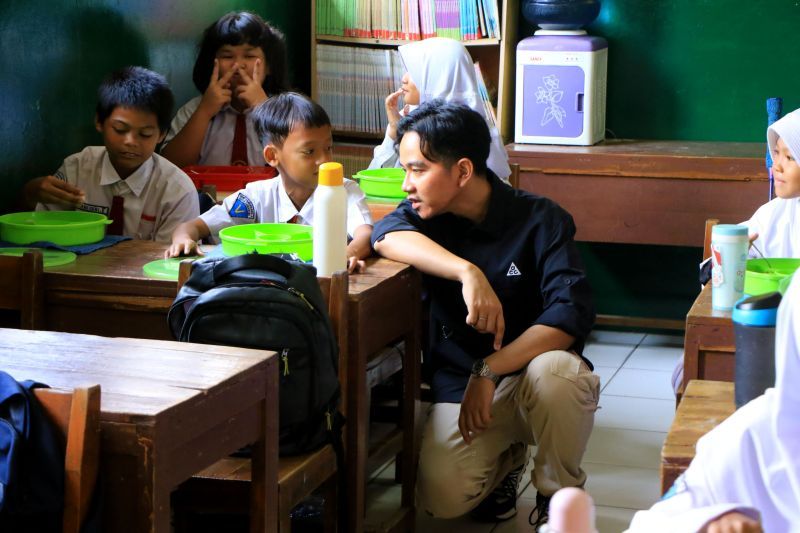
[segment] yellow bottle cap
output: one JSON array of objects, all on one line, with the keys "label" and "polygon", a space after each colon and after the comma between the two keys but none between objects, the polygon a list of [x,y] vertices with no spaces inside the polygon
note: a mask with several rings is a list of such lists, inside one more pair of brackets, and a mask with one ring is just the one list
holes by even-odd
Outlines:
[{"label": "yellow bottle cap", "polygon": [[334,162],[327,162],[319,166],[318,183],[319,185],[332,186],[341,186],[343,183],[343,167],[340,163]]}]

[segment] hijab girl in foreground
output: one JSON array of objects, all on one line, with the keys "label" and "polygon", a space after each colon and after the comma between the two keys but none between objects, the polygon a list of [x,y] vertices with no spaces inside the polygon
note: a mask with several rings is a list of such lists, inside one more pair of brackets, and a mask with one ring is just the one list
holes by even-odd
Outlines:
[{"label": "hijab girl in foreground", "polygon": [[[386,110],[389,122],[383,143],[375,148],[374,156],[369,169],[398,166],[398,156],[394,146],[397,122],[419,105],[428,101],[440,98],[449,103],[462,103],[480,114],[484,119],[488,119],[485,107],[479,93],[478,83],[472,59],[464,46],[460,42],[446,38],[432,38],[400,46],[398,51],[407,71],[402,80],[401,88],[389,95],[385,101]],[[487,165],[501,180],[507,182],[511,173],[506,152],[498,131],[490,124],[491,144]],[[402,111],[398,110],[398,102],[401,95],[405,104]]]},{"label": "hijab girl in foreground", "polygon": [[649,510],[636,513],[628,533],[683,532],[706,531],[710,533],[736,532],[800,532],[800,386],[800,276],[795,276],[780,305],[776,333],[776,386],[744,406],[698,442],[696,455],[689,468],[675,483],[662,500]]}]

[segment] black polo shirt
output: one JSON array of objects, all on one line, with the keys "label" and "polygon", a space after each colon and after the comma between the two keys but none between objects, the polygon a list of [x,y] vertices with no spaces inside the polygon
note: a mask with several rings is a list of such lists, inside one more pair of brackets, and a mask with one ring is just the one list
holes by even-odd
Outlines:
[{"label": "black polo shirt", "polygon": [[[570,348],[580,354],[596,316],[589,285],[574,241],[575,227],[572,217],[551,200],[511,188],[489,171],[491,193],[486,218],[479,223],[448,213],[423,221],[406,200],[375,225],[372,236],[373,245],[392,231],[416,231],[425,235],[452,253],[470,262],[482,270],[502,304],[505,323],[504,346],[512,342],[533,324],[541,324],[557,328],[575,337],[575,344]],[[461,403],[473,361],[493,354],[493,335],[479,333],[466,324],[467,311],[460,282],[425,275],[426,288],[431,299],[431,325],[433,337],[430,353],[433,375],[431,384],[435,402]]]}]

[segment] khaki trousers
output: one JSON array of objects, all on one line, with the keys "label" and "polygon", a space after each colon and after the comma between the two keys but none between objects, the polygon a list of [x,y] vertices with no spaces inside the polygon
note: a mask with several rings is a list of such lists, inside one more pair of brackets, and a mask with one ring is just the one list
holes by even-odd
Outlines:
[{"label": "khaki trousers", "polygon": [[520,374],[503,379],[496,390],[492,406],[492,421],[490,427],[475,437],[469,446],[465,443],[458,429],[460,404],[438,403],[431,405],[423,433],[417,487],[417,498],[419,507],[437,518],[453,518],[467,513],[480,503],[503,479],[510,471],[526,462],[528,445],[537,445],[531,481],[540,493],[549,496],[562,487],[583,486],[586,476],[580,465],[593,425],[599,394],[599,379],[577,355],[564,351],[550,351],[535,357]]}]

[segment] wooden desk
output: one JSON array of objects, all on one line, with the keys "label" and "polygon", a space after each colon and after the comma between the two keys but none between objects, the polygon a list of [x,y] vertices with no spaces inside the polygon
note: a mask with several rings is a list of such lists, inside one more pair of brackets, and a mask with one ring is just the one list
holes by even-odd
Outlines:
[{"label": "wooden desk", "polygon": [[78,256],[75,262],[63,266],[47,268],[44,273],[45,299],[45,323],[47,328],[52,330],[100,335],[173,340],[166,319],[166,314],[177,292],[176,281],[157,280],[144,275],[142,268],[148,262],[162,258],[167,245],[150,241],[131,240],[85,255]]},{"label": "wooden desk", "polygon": [[[342,391],[349,415],[346,432],[350,517],[350,525],[363,526],[367,464],[368,421],[367,364],[370,358],[390,343],[404,340],[402,423],[402,436],[396,434],[381,447],[382,456],[402,445],[403,492],[401,509],[390,522],[391,527],[404,528],[414,520],[414,488],[417,459],[416,451],[420,352],[419,330],[420,276],[411,266],[381,258],[369,258],[365,273],[349,276],[349,352],[348,368],[339,369],[347,378],[348,390]],[[176,294],[177,282],[152,279],[143,275],[142,266],[148,262],[162,257],[166,245],[147,241],[127,241],[79,258],[72,264],[46,269],[44,275],[47,328],[78,333],[160,339],[172,339],[166,320],[166,314]]]},{"label": "wooden desk", "polygon": [[696,453],[696,444],[699,439],[718,425],[735,411],[733,383],[715,381],[691,380],[687,387],[663,446],[661,454],[661,490],[662,494],[668,490],[680,474],[687,469]]},{"label": "wooden desk", "polygon": [[586,147],[516,144],[508,144],[509,161],[520,165],[520,188],[552,199],[572,214],[576,223],[578,240],[590,242],[702,246],[704,221],[712,216],[724,223],[737,223],[748,219],[768,198],[768,178],[764,166],[765,145],[761,143],[609,140],[598,145]]},{"label": "wooden desk", "polygon": [[254,487],[251,505],[251,531],[273,531],[277,528],[278,396],[278,372],[273,352],[205,345],[123,338],[109,338],[53,332],[0,329],[0,367],[19,380],[31,379],[64,389],[93,384],[101,385],[101,474],[105,493],[103,529],[109,531],[170,531],[170,493],[178,484],[217,460],[250,443],[254,443]]},{"label": "wooden desk", "polygon": [[714,310],[711,304],[711,285],[707,284],[702,290],[687,315],[686,324],[684,354],[684,370],[682,391],[691,380],[695,379],[734,382],[734,370],[735,338],[731,312]]}]

